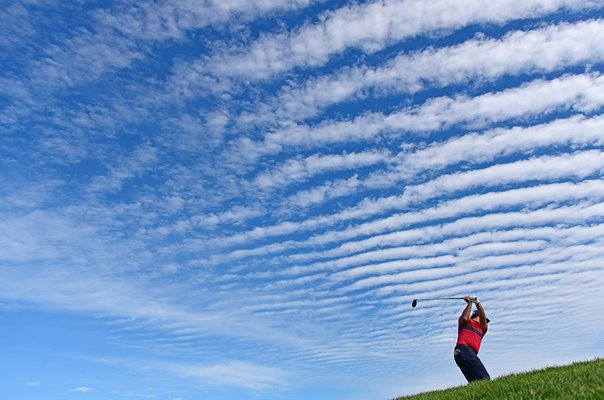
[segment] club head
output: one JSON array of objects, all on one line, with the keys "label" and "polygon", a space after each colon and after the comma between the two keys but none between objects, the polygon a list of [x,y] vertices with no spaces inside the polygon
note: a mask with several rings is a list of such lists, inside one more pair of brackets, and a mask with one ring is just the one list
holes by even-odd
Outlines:
[{"label": "club head", "polygon": [[412,303],[412,307],[415,308],[417,304],[417,299],[413,299]]}]

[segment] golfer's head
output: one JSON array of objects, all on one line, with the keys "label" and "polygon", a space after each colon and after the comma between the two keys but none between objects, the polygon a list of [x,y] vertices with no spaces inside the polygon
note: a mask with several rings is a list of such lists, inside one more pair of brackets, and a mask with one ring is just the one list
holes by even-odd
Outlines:
[{"label": "golfer's head", "polygon": [[[476,321],[477,322],[481,321],[480,320],[480,318],[478,310],[474,310],[471,316],[471,319]],[[491,322],[489,318],[486,318],[487,323]]]}]

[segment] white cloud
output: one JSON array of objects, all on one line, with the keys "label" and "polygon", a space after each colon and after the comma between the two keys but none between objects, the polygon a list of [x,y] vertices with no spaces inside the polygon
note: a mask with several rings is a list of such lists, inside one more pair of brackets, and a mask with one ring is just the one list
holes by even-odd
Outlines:
[{"label": "white cloud", "polygon": [[50,45],[44,51],[45,57],[33,62],[31,66],[32,73],[32,83],[37,87],[65,88],[96,80],[108,72],[126,68],[136,61],[141,59],[145,56],[132,42],[109,32],[94,32],[83,30],[73,37],[58,45]]},{"label": "white cloud", "polygon": [[[154,46],[163,41],[186,41],[188,32],[211,25],[224,28],[241,24],[222,25],[228,21],[249,22],[256,18],[304,8],[317,0],[279,0],[273,1],[257,0],[249,1],[231,0],[200,2],[185,0],[151,1],[132,4],[113,4],[104,8],[100,6],[67,5],[62,8],[48,2],[18,1],[2,11],[2,20],[8,22],[1,27],[0,46],[13,53],[10,70],[20,70],[23,79],[18,82],[4,79],[11,95],[18,95],[9,106],[1,110],[0,119],[18,129],[24,119],[38,119],[41,113],[47,116],[43,125],[48,128],[48,119],[67,119],[70,127],[74,121],[64,116],[79,112],[71,107],[65,110],[54,109],[59,103],[56,93],[66,90],[80,90],[83,85],[103,82],[103,92],[112,84],[120,84],[129,80],[111,79],[124,70],[129,70],[130,75],[153,54]],[[128,108],[145,109],[152,114],[165,101],[159,93],[153,93],[154,78],[148,77],[135,84],[131,81],[118,89],[119,96],[124,97]],[[213,119],[208,125],[220,132],[220,120]],[[44,40],[37,34],[43,25],[54,27],[44,31]],[[88,95],[98,101],[101,96],[97,93]],[[61,12],[70,9],[66,18]],[[115,122],[115,109],[110,115]],[[84,108],[80,102],[76,108]],[[56,111],[56,115],[52,115],[49,110]],[[60,35],[54,29],[61,29]]]},{"label": "white cloud", "polygon": [[196,215],[191,218],[192,224],[196,226],[200,226],[210,228],[218,226],[222,224],[231,224],[242,225],[248,220],[263,215],[262,211],[259,207],[251,206],[248,207],[244,206],[235,206],[231,209],[220,213],[215,213],[203,215]]},{"label": "white cloud", "polygon": [[[496,269],[484,268],[480,270],[469,268],[465,269],[465,274],[456,274],[452,276],[446,274],[442,276],[438,275],[439,268],[432,270],[432,279],[409,284],[394,284],[376,289],[377,294],[386,295],[401,291],[408,292],[415,292],[419,293],[428,290],[437,290],[447,286],[456,286],[468,279],[467,275],[471,275],[473,279],[480,279],[485,283],[484,289],[490,289],[486,285],[490,281],[493,288],[498,284],[494,281],[504,281],[513,279],[514,277],[531,276],[539,276],[542,280],[544,275],[559,273],[566,271],[570,271],[579,272],[583,270],[592,271],[599,269],[594,267],[593,260],[602,260],[602,253],[598,257],[590,253],[591,261],[583,261],[575,262],[571,259],[562,261],[546,262],[541,262],[538,254],[529,260],[520,261],[520,265],[514,268],[510,267]],[[502,264],[506,266],[514,263],[509,260],[503,260]],[[551,252],[558,252],[555,249]],[[509,282],[510,286],[514,283]],[[484,265],[486,265],[486,259]]]},{"label": "white cloud", "polygon": [[[600,134],[604,129],[604,117],[598,116],[591,118],[576,116],[535,126],[493,129],[482,133],[472,133],[442,142],[435,142],[428,146],[401,154],[401,160],[395,172],[382,172],[370,175],[366,180],[371,187],[389,187],[402,181],[409,180],[426,171],[435,171],[461,163],[483,163],[491,161],[499,157],[556,146],[571,146],[577,148],[588,146],[600,146],[604,144],[604,137]],[[342,210],[334,214],[309,218],[302,221],[281,223],[273,226],[266,226],[212,241],[213,245],[233,245],[252,240],[323,227],[342,221],[364,218],[398,208],[400,208],[399,197],[391,197],[361,201],[357,206]]]},{"label": "white cloud", "polygon": [[[323,279],[319,272],[330,271],[336,281],[366,274],[403,270],[406,266],[420,268],[424,262],[426,269],[429,265],[442,266],[453,263],[456,259],[439,257],[458,253],[471,245],[500,241],[539,240],[556,241],[561,248],[583,242],[588,243],[604,236],[603,225],[589,225],[591,221],[597,220],[603,202],[592,205],[582,205],[574,207],[564,207],[531,211],[493,213],[482,216],[460,218],[452,222],[417,228],[404,229],[388,234],[374,236],[363,240],[347,242],[331,250],[314,253],[303,253],[304,257],[309,260],[316,258],[328,260],[305,265],[301,264],[276,271],[274,276],[314,276],[313,280]],[[548,228],[548,224],[559,224],[558,228]],[[295,278],[288,286],[296,282]],[[420,261],[411,259],[418,257]]]},{"label": "white cloud", "polygon": [[391,157],[389,153],[385,151],[366,151],[355,153],[345,153],[341,155],[322,155],[316,154],[303,158],[292,159],[283,163],[276,168],[267,172],[260,173],[254,180],[254,185],[264,190],[278,187],[283,187],[298,182],[303,181],[323,173],[340,170],[357,169],[378,164],[387,163],[390,161]]},{"label": "white cloud", "polygon": [[604,191],[604,187],[598,179],[585,181],[577,184],[567,182],[563,183],[546,184],[503,191],[493,191],[483,194],[470,195],[442,202],[432,208],[419,210],[392,215],[386,218],[373,220],[350,228],[338,231],[330,231],[307,240],[309,245],[318,244],[324,245],[336,241],[340,241],[360,236],[365,236],[398,229],[403,226],[441,220],[474,213],[478,213],[522,206],[524,208],[534,208],[546,206],[553,203],[585,199],[600,199]]},{"label": "white cloud", "polygon": [[[516,183],[520,182],[517,177],[524,176],[529,180],[537,180],[552,179],[573,176],[580,178],[602,171],[604,159],[599,151],[592,151],[572,156],[548,157],[537,158],[508,165],[498,165],[482,170],[474,170],[470,172],[457,173],[453,175],[444,175],[435,180],[425,184],[405,187],[404,194],[397,203],[400,208],[406,207],[415,202],[422,201],[437,196],[442,196],[453,193],[458,190],[487,185],[494,186],[509,183]],[[300,192],[286,200],[284,204],[302,207],[307,207],[323,203],[329,200],[346,196],[356,192],[367,185],[355,177],[345,180],[328,183],[312,189]],[[527,171],[531,171],[531,175],[521,175]]]},{"label": "white cloud", "polygon": [[[491,279],[495,278],[495,274],[505,274],[510,277],[519,278],[525,276],[542,276],[546,270],[549,275],[558,271],[552,268],[555,264],[565,271],[568,267],[566,263],[570,258],[590,250],[589,258],[593,259],[598,255],[593,253],[594,247],[587,248],[583,245],[566,247],[562,250],[556,246],[547,246],[547,241],[538,241],[536,242],[510,242],[507,254],[501,254],[484,256],[480,255],[476,257],[472,256],[468,257],[468,251],[461,251],[458,258],[449,266],[441,267],[436,265],[420,269],[409,270],[402,272],[378,275],[358,280],[343,289],[347,291],[365,289],[380,286],[379,293],[391,292],[390,285],[400,289],[399,284],[422,281],[418,285],[427,284],[427,282],[470,273],[478,279],[482,276]],[[548,268],[539,269],[534,266],[548,264]],[[489,243],[488,246],[493,247],[497,243]],[[505,268],[505,271],[492,271]],[[489,284],[485,278],[485,284]],[[497,276],[498,280],[503,277]],[[483,286],[483,290],[488,287]]]},{"label": "white cloud", "polygon": [[294,32],[264,36],[240,53],[221,55],[210,62],[209,70],[220,76],[238,76],[257,79],[265,79],[298,66],[320,66],[327,62],[332,55],[340,53],[349,48],[359,48],[366,52],[375,52],[393,43],[419,34],[456,29],[469,24],[478,23],[503,23],[511,19],[537,17],[566,8],[576,9],[598,7],[597,2],[544,0],[530,1],[499,1],[486,3],[482,1],[465,1],[462,8],[454,0],[441,0],[434,2],[428,2],[417,0],[406,1],[374,1],[369,3],[347,6],[332,12],[325,13],[316,25],[306,25]]},{"label": "white cloud", "polygon": [[118,395],[126,397],[144,398],[149,399],[154,399],[158,398],[158,396],[149,394],[145,394],[134,392],[128,392],[114,391],[111,393]]},{"label": "white cloud", "polygon": [[415,93],[428,86],[439,87],[466,82],[473,79],[494,80],[503,76],[524,73],[539,73],[555,71],[570,66],[579,65],[604,59],[604,45],[597,38],[604,34],[604,22],[599,19],[571,24],[564,23],[535,30],[510,32],[500,39],[477,38],[451,47],[423,50],[414,54],[402,54],[383,66],[373,68],[365,66],[345,69],[337,73],[308,81],[302,85],[285,88],[269,107],[275,111],[275,119],[295,120],[315,115],[327,106],[354,99],[361,91],[373,90],[378,93]]},{"label": "white cloud", "polygon": [[[534,151],[552,146],[569,145],[573,147],[590,146],[597,146],[603,144],[604,140],[598,133],[602,128],[604,121],[603,117],[586,118],[582,116],[575,116],[567,119],[562,119],[539,125],[526,127],[517,127],[510,129],[494,129],[481,133],[472,133],[442,142],[436,142],[425,148],[409,153],[405,152],[401,156],[402,161],[397,167],[399,176],[407,178],[423,171],[444,168],[461,162],[484,163],[499,157],[524,152]],[[391,176],[384,179],[390,179],[395,177]]]},{"label": "white cloud", "polygon": [[184,376],[202,379],[207,383],[220,387],[237,387],[261,391],[279,388],[286,388],[289,384],[288,379],[288,374],[280,368],[264,366],[242,361],[230,361],[225,363],[205,366],[189,365],[175,365],[167,366],[168,370],[179,375]]},{"label": "white cloud", "polygon": [[[331,231],[302,242],[287,242],[279,246],[264,246],[248,250],[237,250],[221,256],[219,260],[223,262],[233,259],[263,256],[295,249],[316,247],[339,241],[347,241],[338,247],[325,251],[303,251],[286,257],[293,262],[307,262],[317,259],[331,259],[312,264],[292,266],[263,274],[255,274],[259,277],[296,276],[303,274],[315,274],[306,278],[296,278],[287,284],[304,284],[324,278],[319,271],[341,271],[333,275],[333,279],[365,274],[370,270],[382,271],[393,270],[420,262],[432,263],[436,266],[452,262],[450,258],[439,258],[440,255],[458,251],[472,245],[494,241],[540,240],[557,238],[560,242],[573,243],[570,237],[587,241],[602,235],[601,226],[555,229],[542,227],[547,221],[532,221],[533,217],[543,218],[543,212],[514,212],[506,213],[502,210],[513,210],[519,207],[529,210],[537,210],[551,204],[581,201],[596,202],[604,200],[604,185],[598,179],[575,184],[571,183],[553,184],[470,196],[448,201],[433,208],[395,215],[339,231]],[[547,217],[552,224],[572,224],[573,218],[565,219],[566,211],[559,209]],[[582,223],[594,218],[593,212],[588,212],[574,222]],[[437,223],[424,228],[402,229],[409,226]],[[511,229],[506,220],[508,216],[511,224],[517,223],[522,229]],[[455,222],[439,225],[437,222],[455,218]],[[438,242],[428,245],[414,245],[415,242]],[[458,237],[439,242],[448,235],[457,235]],[[348,241],[352,238],[370,236],[360,241]],[[372,251],[368,249],[396,246]],[[384,231],[395,231],[388,234],[378,235]],[[278,256],[278,263],[282,264],[284,259]],[[471,216],[486,213],[484,217]],[[477,232],[467,231],[469,226]],[[365,267],[361,265],[369,262],[373,263]],[[538,227],[529,227],[537,222]],[[396,260],[389,263],[383,260]],[[498,229],[492,232],[488,229]]]},{"label": "white cloud", "polygon": [[[339,269],[368,262],[400,257],[397,253],[386,250],[376,250],[371,252],[361,253],[369,249],[380,248],[432,241],[442,240],[449,236],[457,236],[494,229],[503,229],[517,227],[543,226],[549,224],[582,224],[598,217],[598,213],[604,208],[604,203],[588,203],[565,207],[554,207],[532,210],[493,213],[482,216],[474,216],[462,217],[451,222],[427,226],[418,228],[404,229],[355,241],[346,242],[335,248],[320,253],[320,258],[347,257],[319,263],[303,268],[308,270]],[[290,272],[298,273],[301,268],[293,267]],[[311,257],[311,254],[305,253],[303,257]],[[287,269],[280,272],[287,273]]]},{"label": "white cloud", "polygon": [[458,123],[475,128],[494,124],[503,121],[529,118],[535,115],[543,115],[552,111],[565,110],[588,112],[601,107],[604,103],[603,89],[604,85],[604,77],[600,75],[568,75],[548,81],[539,79],[525,84],[521,86],[494,93],[488,93],[471,98],[464,95],[434,98],[420,106],[388,115],[384,117],[384,128],[391,130],[402,130],[410,132],[431,132],[447,128]]},{"label": "white cloud", "polygon": [[141,40],[158,40],[183,39],[187,31],[204,27],[213,24],[220,28],[224,28],[223,24],[234,16],[247,21],[265,14],[304,8],[318,0],[250,0],[246,1],[236,0],[213,0],[202,2],[183,0],[175,0],[167,2],[153,1],[135,4],[123,9],[118,12],[100,9],[95,12],[96,19],[105,26],[114,28],[130,38]]},{"label": "white cloud", "polygon": [[108,174],[104,176],[95,177],[91,183],[88,189],[91,193],[102,192],[111,192],[121,189],[125,181],[133,178],[149,169],[156,168],[156,163],[159,159],[158,154],[158,149],[147,142],[134,150],[131,154],[116,161],[114,166],[111,166]]},{"label": "white cloud", "polygon": [[90,392],[92,389],[88,387],[82,386],[68,390],[71,392],[84,393]]},{"label": "white cloud", "polygon": [[434,98],[421,105],[408,108],[389,114],[374,113],[356,117],[352,120],[325,122],[315,126],[300,124],[293,124],[267,133],[261,142],[238,141],[233,151],[245,153],[245,157],[250,159],[281,151],[288,146],[318,147],[328,144],[352,141],[364,141],[383,136],[390,137],[402,136],[412,133],[429,133],[459,125],[476,129],[505,121],[526,119],[566,110],[589,112],[599,108],[604,104],[604,78],[598,74],[584,74],[580,75],[567,75],[549,80],[538,79],[518,87],[471,97],[464,95]]},{"label": "white cloud", "polygon": [[94,230],[81,225],[73,224],[66,218],[55,213],[36,210],[22,215],[4,219],[0,224],[5,235],[0,236],[0,259],[5,263],[18,264],[45,260],[49,262],[57,262],[61,259],[81,259],[84,252],[91,252],[97,245],[94,235]]},{"label": "white cloud", "polygon": [[26,386],[31,387],[38,387],[42,385],[38,382],[27,382],[23,384]]},{"label": "white cloud", "polygon": [[[206,285],[201,293],[199,287],[185,283],[169,285],[154,286],[152,279],[130,279],[113,270],[111,275],[95,270],[84,270],[62,265],[62,268],[38,268],[33,276],[28,269],[6,268],[0,270],[0,288],[3,300],[17,304],[25,304],[47,310],[89,315],[102,315],[106,317],[120,319],[115,323],[127,327],[143,325],[168,335],[175,333],[196,338],[215,337],[259,343],[263,342],[279,348],[295,349],[304,353],[314,348],[319,342],[314,339],[306,338],[298,331],[259,315],[252,315],[243,308],[256,302],[256,295],[251,291],[228,290],[224,293],[216,286]],[[252,365],[235,363],[231,373],[224,372],[223,381],[214,375],[228,370],[229,366],[220,365],[198,368],[169,369],[174,373],[209,379],[214,376],[221,385],[262,389],[284,385],[285,376],[276,369],[254,369]],[[192,287],[199,294],[203,299],[191,299]],[[148,343],[149,348],[158,344]]]},{"label": "white cloud", "polygon": [[296,209],[297,208],[304,208],[323,203],[330,199],[346,196],[357,191],[361,186],[361,182],[356,174],[347,179],[328,182],[318,187],[298,192],[284,201],[284,207]]},{"label": "white cloud", "polygon": [[582,179],[590,175],[599,173],[604,171],[604,153],[597,150],[573,153],[559,156],[534,157],[530,159],[506,164],[499,164],[483,169],[457,173],[441,176],[427,183],[405,187],[400,206],[406,206],[415,202],[419,202],[433,197],[450,195],[460,190],[466,190],[478,187],[490,187],[514,183],[560,179],[577,178]]}]

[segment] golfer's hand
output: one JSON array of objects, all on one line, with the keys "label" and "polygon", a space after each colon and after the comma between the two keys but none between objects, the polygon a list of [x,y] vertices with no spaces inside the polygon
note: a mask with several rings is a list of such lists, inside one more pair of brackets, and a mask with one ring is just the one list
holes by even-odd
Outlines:
[{"label": "golfer's hand", "polygon": [[465,296],[464,299],[465,302],[468,303],[472,303],[474,298],[473,296]]}]

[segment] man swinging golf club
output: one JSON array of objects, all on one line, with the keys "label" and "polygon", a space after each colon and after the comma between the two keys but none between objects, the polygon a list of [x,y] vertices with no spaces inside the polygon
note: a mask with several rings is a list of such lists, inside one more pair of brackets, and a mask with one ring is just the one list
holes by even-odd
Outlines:
[{"label": "man swinging golf club", "polygon": [[[490,380],[490,377],[485,367],[477,355],[479,351],[482,339],[488,329],[488,324],[490,321],[486,316],[484,309],[477,297],[465,296],[464,299],[467,304],[458,320],[458,335],[456,345],[454,351],[454,358],[456,363],[469,383],[470,382],[480,380]],[[476,310],[472,313],[472,304],[476,304]]]}]

